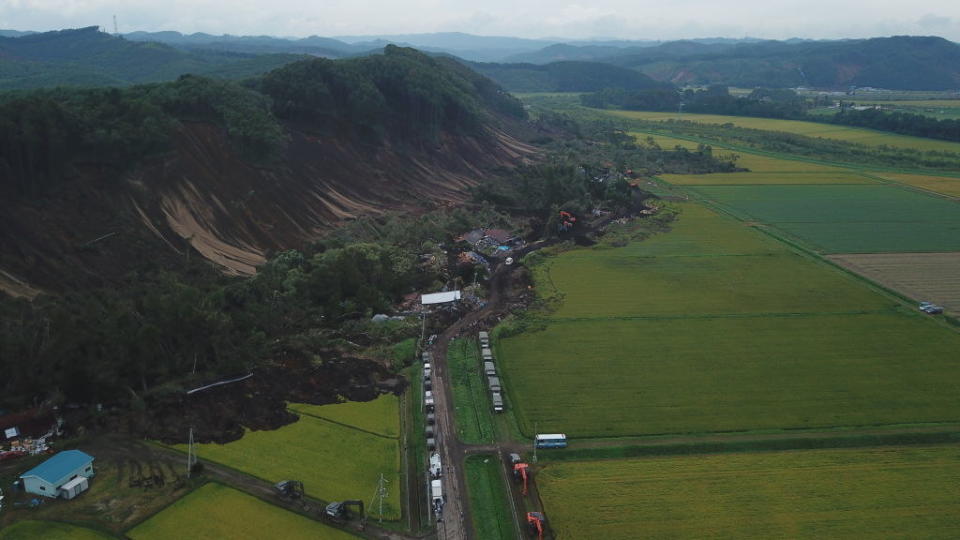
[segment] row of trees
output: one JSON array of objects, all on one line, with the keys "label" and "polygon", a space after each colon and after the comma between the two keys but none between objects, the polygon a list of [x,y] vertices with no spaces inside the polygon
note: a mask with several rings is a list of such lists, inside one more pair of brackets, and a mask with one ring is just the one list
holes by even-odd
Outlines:
[{"label": "row of trees", "polygon": [[815,98],[809,101],[792,90],[759,88],[742,98],[730,95],[728,89],[722,86],[712,86],[702,90],[655,89],[636,91],[628,91],[621,89],[608,89],[581,96],[583,105],[596,108],[620,108],[630,110],[671,111],[814,121],[867,128],[907,135],[932,138],[960,142],[960,120],[950,119],[941,120],[923,115],[899,112],[886,112],[880,109],[856,110],[849,106],[843,107],[836,113],[830,116],[808,113],[812,107],[824,104],[822,98]]}]

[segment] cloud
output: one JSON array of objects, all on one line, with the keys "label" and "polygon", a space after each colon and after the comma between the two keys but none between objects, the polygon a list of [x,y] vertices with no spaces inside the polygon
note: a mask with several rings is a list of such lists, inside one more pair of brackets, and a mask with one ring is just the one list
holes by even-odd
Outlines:
[{"label": "cloud", "polygon": [[282,35],[286,36],[403,33],[450,31],[530,37],[554,36],[571,38],[606,37],[661,39],[714,36],[784,38],[792,37],[835,38],[901,34],[932,33],[960,41],[960,13],[955,0],[925,0],[920,18],[903,17],[903,3],[892,0],[804,0],[740,0],[731,3],[712,0],[596,0],[486,0],[482,4],[464,0],[279,0],[108,0],[0,0],[0,28],[44,30],[95,25],[111,27],[113,14],[117,14],[121,31],[137,30]]}]

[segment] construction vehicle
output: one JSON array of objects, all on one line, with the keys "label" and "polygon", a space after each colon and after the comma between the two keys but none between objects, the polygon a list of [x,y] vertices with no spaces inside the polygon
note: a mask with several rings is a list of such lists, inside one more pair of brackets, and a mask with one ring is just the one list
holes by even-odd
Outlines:
[{"label": "construction vehicle", "polygon": [[525,496],[528,491],[528,469],[529,465],[526,463],[521,462],[513,464],[513,472],[515,480],[520,481],[522,480],[522,489],[521,494]]},{"label": "construction vehicle", "polygon": [[558,230],[562,232],[570,230],[575,224],[577,220],[570,212],[564,211],[559,211],[559,219]]},{"label": "construction vehicle", "polygon": [[277,493],[279,495],[286,498],[295,499],[302,499],[304,494],[304,488],[301,481],[293,480],[287,480],[276,483],[273,488]]},{"label": "construction vehicle", "polygon": [[[348,520],[354,515],[362,518],[364,515],[364,504],[362,500],[347,500],[340,502],[330,502],[325,508],[324,515],[335,520]],[[353,514],[350,510],[350,507],[356,507],[357,511]]]},{"label": "construction vehicle", "polygon": [[527,512],[527,521],[531,536],[536,536],[538,540],[543,540],[546,526],[546,518],[541,512]]}]

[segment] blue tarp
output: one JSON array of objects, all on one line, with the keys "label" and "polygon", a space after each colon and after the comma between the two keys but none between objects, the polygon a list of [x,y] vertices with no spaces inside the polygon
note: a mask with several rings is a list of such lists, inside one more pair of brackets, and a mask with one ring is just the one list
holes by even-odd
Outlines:
[{"label": "blue tarp", "polygon": [[24,473],[21,477],[36,476],[51,484],[55,484],[62,479],[77,470],[85,466],[93,461],[93,457],[79,450],[68,450],[60,452],[36,467]]}]

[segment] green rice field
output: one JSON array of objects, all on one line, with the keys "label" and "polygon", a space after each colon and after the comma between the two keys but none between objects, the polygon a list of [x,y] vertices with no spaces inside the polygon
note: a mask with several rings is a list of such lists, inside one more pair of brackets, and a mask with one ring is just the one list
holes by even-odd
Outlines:
[{"label": "green rice field", "polygon": [[[241,439],[227,444],[197,444],[197,454],[200,459],[216,462],[272,482],[288,479],[302,480],[307,494],[324,500],[364,499],[369,502],[377,487],[380,474],[384,474],[391,487],[385,506],[384,518],[396,520],[400,518],[400,460],[398,439],[372,433],[305,414],[298,421],[273,431],[247,431]],[[374,410],[382,406],[376,401],[367,404]],[[399,414],[394,406],[390,414]],[[186,450],[181,444],[178,449]]]},{"label": "green rice field", "polygon": [[538,475],[538,488],[556,540],[587,538],[622,539],[641,538],[956,538],[960,505],[960,450],[955,446],[923,446],[706,455],[548,464]]},{"label": "green rice field", "polygon": [[35,540],[39,539],[50,540],[106,540],[117,538],[107,533],[87,528],[61,522],[29,520],[21,521],[0,530],[0,540]]},{"label": "green rice field", "polygon": [[357,538],[351,535],[300,515],[262,501],[250,495],[216,483],[210,483],[201,487],[127,533],[128,537],[134,540],[166,540],[176,538],[187,538],[199,540],[259,540],[268,538],[324,540],[343,540]]},{"label": "green rice field", "polygon": [[935,324],[833,267],[796,254],[778,242],[739,221],[687,203],[672,230],[622,248],[574,249],[547,260],[535,273],[539,292],[563,299],[558,309],[546,315],[545,329],[496,340],[498,358],[505,373],[507,391],[523,434],[531,435],[536,421],[541,432],[560,431],[575,437],[606,437],[636,435],[960,421],[960,398],[946,381],[960,378],[955,351],[960,349],[960,336]]},{"label": "green rice field", "polygon": [[392,394],[383,394],[373,401],[367,402],[347,402],[328,405],[290,404],[288,408],[294,412],[317,417],[348,425],[377,434],[389,437],[399,437],[400,428],[399,411],[399,398]]},{"label": "green rice field", "polygon": [[891,185],[782,185],[777,186],[698,186],[689,188],[704,198],[720,205],[743,219],[769,224],[826,253],[906,252],[913,251],[960,251],[960,203]]},{"label": "green rice field", "polygon": [[900,135],[860,128],[804,121],[718,115],[685,113],[681,115],[671,112],[656,112],[611,110],[605,112],[611,115],[640,120],[656,121],[677,120],[714,124],[733,124],[739,127],[792,133],[800,135],[833,139],[869,145],[885,145],[927,151],[943,151],[956,153],[960,152],[960,143]]},{"label": "green rice field", "polygon": [[678,318],[635,320],[598,320],[551,323],[545,330],[500,340],[501,361],[508,375],[507,386],[522,432],[532,436],[535,421],[541,432],[564,432],[573,438],[724,431],[738,431],[960,421],[960,400],[954,383],[960,376],[956,353],[960,348],[960,336],[916,315],[885,314]]}]

